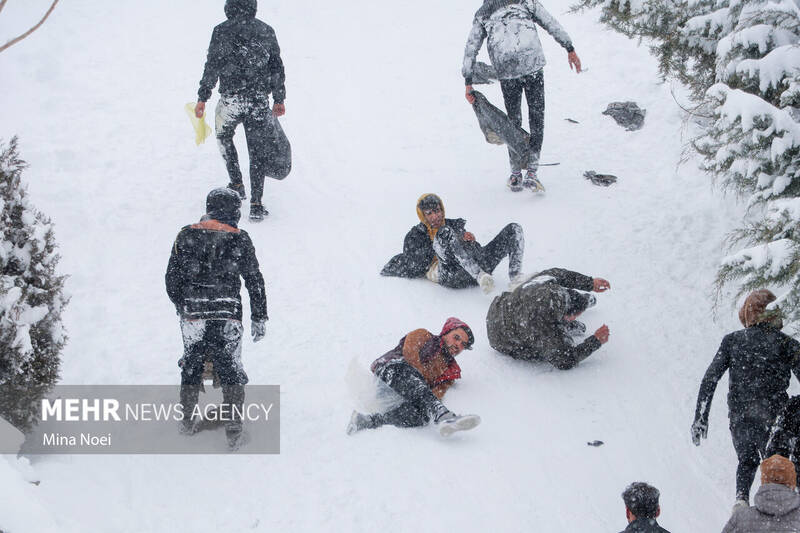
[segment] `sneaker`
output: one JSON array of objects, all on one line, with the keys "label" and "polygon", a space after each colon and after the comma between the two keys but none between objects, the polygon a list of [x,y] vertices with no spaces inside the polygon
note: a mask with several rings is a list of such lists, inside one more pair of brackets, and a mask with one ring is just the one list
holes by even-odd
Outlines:
[{"label": "sneaker", "polygon": [[507,185],[510,190],[514,192],[518,192],[523,190],[523,182],[521,173],[512,173],[508,180]]},{"label": "sneaker", "polygon": [[379,427],[376,423],[373,416],[360,413],[354,410],[346,430],[346,435],[352,435],[360,431],[367,429],[371,429]]},{"label": "sneaker", "polygon": [[477,415],[457,415],[448,411],[436,418],[435,424],[438,428],[441,436],[448,437],[458,431],[462,431],[472,429],[479,425],[481,418]]},{"label": "sneaker", "polygon": [[268,211],[264,208],[262,204],[258,203],[251,203],[250,213],[249,217],[250,221],[257,222],[262,221],[267,214],[268,216]]},{"label": "sneaker", "polygon": [[522,188],[530,190],[533,192],[544,192],[545,190],[543,184],[539,181],[535,172],[529,170],[526,172],[526,176],[522,182]]},{"label": "sneaker", "polygon": [[235,192],[239,194],[239,195],[242,200],[246,199],[246,195],[245,188],[243,183],[236,184],[232,183],[229,183],[227,187]]},{"label": "sneaker", "polygon": [[736,511],[740,509],[745,509],[749,507],[749,501],[741,498],[738,498],[732,508],[732,514],[737,512]]},{"label": "sneaker", "polygon": [[198,426],[200,421],[192,418],[184,418],[181,423],[179,432],[182,435],[190,436],[196,434],[199,430]]}]

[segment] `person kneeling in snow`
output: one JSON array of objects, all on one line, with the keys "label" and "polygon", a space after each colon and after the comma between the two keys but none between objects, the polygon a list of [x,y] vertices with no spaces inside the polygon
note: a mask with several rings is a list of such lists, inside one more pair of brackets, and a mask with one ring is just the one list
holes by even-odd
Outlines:
[{"label": "person kneeling in snow", "polygon": [[524,235],[521,225],[511,222],[486,246],[480,246],[473,234],[465,230],[466,221],[462,219],[446,219],[442,200],[436,194],[423,194],[418,201],[416,209],[420,222],[409,231],[405,238],[403,252],[393,257],[382,269],[381,275],[413,278],[426,276],[431,281],[450,288],[462,288],[479,285],[487,295],[495,287],[491,274],[504,257],[509,256],[508,272],[512,283],[519,281],[524,251]]},{"label": "person kneeling in snow", "polygon": [[497,351],[518,359],[549,362],[561,370],[571,369],[608,341],[609,333],[608,327],[604,325],[577,346],[573,337],[585,334],[586,326],[575,319],[585,310],[596,303],[595,297],[578,291],[603,292],[611,288],[609,282],[601,278],[594,278],[565,269],[553,268],[531,276],[510,292],[505,292],[494,299],[489,308],[486,319],[487,331],[490,344]]},{"label": "person kneeling in snow", "polygon": [[454,358],[465,349],[471,349],[475,339],[469,326],[457,318],[450,317],[446,321],[438,337],[425,329],[417,329],[404,336],[396,347],[373,362],[371,366],[372,372],[405,400],[399,406],[385,413],[365,414],[354,411],[347,429],[347,434],[351,435],[361,430],[377,428],[387,424],[399,427],[418,427],[426,425],[432,420],[437,426],[442,436],[448,436],[456,431],[472,429],[481,422],[477,415],[456,415],[447,409],[441,400],[448,389],[461,375],[460,368]]},{"label": "person kneeling in snow", "polygon": [[[253,244],[247,232],[236,227],[240,217],[241,199],[237,193],[228,188],[217,188],[208,193],[206,204],[207,212],[200,222],[182,228],[174,243],[165,278],[167,292],[179,315],[184,346],[182,365],[180,400],[184,414],[182,433],[191,434],[195,432],[200,421],[192,418],[202,384],[205,358],[209,354],[222,386],[223,403],[229,406],[238,405],[240,413],[244,400],[244,385],[249,381],[241,362],[242,320],[242,306],[240,294],[240,277],[244,279],[250,298],[252,332],[254,343],[264,337],[267,312],[264,278],[260,272]],[[237,415],[226,423],[226,434],[230,448],[237,449],[241,441],[242,423]]]}]

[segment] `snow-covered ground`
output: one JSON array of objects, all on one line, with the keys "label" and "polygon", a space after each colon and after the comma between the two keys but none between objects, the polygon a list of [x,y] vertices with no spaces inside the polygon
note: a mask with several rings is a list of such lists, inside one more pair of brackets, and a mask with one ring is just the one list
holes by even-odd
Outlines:
[{"label": "snow-covered ground", "polygon": [[[620,493],[631,480],[646,480],[661,489],[662,525],[673,531],[718,531],[733,504],[735,456],[728,434],[723,379],[713,406],[709,438],[698,450],[688,439],[699,381],[723,334],[739,327],[729,300],[712,320],[712,282],[724,235],[741,218],[741,207],[716,192],[692,162],[678,166],[688,135],[668,85],[658,84],[657,67],[645,48],[601,27],[594,12],[568,16],[565,1],[543,1],[570,33],[587,72],[576,76],[567,66],[566,53],[545,33],[547,108],[543,160],[562,164],[541,170],[547,196],[508,192],[506,149],[486,144],[463,94],[460,60],[477,1],[323,2],[262,0],[258,16],[275,27],[287,72],[287,114],[281,121],[293,144],[294,168],[285,182],[267,182],[265,202],[271,214],[260,226],[242,222],[253,238],[267,283],[270,318],[265,341],[244,344],[244,362],[252,383],[281,385],[281,455],[137,456],[44,456],[31,459],[39,487],[20,481],[17,469],[0,461],[0,529],[11,533],[45,531],[433,531],[619,531],[626,525]],[[182,106],[195,98],[212,26],[223,20],[221,0],[121,1],[75,0],[60,3],[43,28],[0,55],[1,138],[19,134],[32,201],[54,220],[72,300],[64,317],[71,339],[63,355],[64,384],[162,384],[178,382],[179,330],[162,278],[177,229],[201,217],[207,191],[228,181],[214,142],[197,147]],[[609,279],[613,287],[585,317],[590,332],[606,322],[612,331],[609,344],[569,372],[517,362],[491,351],[483,323],[490,300],[477,289],[451,291],[423,281],[380,278],[378,272],[416,220],[414,202],[425,191],[442,195],[449,216],[467,218],[469,230],[485,243],[510,220],[521,223],[527,236],[526,272],[558,265]],[[474,431],[443,442],[433,431],[386,428],[349,437],[343,432],[354,403],[344,378],[353,357],[364,367],[416,327],[437,331],[451,314],[464,319],[477,333],[476,349],[459,356],[464,378],[445,397],[453,411],[480,413],[484,423]],[[0,43],[37,20],[49,1],[10,2],[0,16]],[[643,130],[629,133],[601,113],[610,101],[635,100],[648,111]],[[618,185],[596,188],[580,175],[589,169],[619,175]],[[496,104],[502,103],[498,85],[479,88]],[[505,261],[495,273],[499,288],[506,287]],[[585,444],[597,438],[606,444],[598,449]]]}]

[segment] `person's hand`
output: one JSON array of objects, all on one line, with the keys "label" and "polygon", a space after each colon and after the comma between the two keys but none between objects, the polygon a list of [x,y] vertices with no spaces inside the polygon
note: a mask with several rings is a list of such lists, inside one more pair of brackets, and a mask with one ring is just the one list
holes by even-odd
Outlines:
[{"label": "person's hand", "polygon": [[473,90],[472,85],[467,85],[465,88],[465,97],[469,104],[474,104],[475,100],[474,94],[473,96],[472,94]]},{"label": "person's hand", "polygon": [[494,287],[494,281],[491,275],[485,272],[481,271],[477,278],[477,281],[484,294],[488,294],[491,293]]},{"label": "person's hand", "polygon": [[568,53],[568,61],[570,68],[575,70],[577,74],[581,72],[581,62],[576,52],[574,50]]},{"label": "person's hand", "polygon": [[260,320],[256,321],[252,321],[251,326],[251,331],[253,339],[253,342],[257,342],[261,340],[265,336],[265,332],[266,328],[265,320]]},{"label": "person's hand", "polygon": [[273,106],[273,111],[272,109],[273,116],[278,117],[283,116],[285,113],[285,105],[282,103],[275,103]]},{"label": "person's hand", "polygon": [[708,426],[707,422],[703,422],[699,420],[695,420],[691,427],[691,433],[692,441],[694,445],[699,446],[701,442],[701,438],[707,438]]},{"label": "person's hand", "polygon": [[591,289],[595,292],[603,292],[610,289],[610,283],[606,280],[602,278],[593,278],[593,289]]},{"label": "person's hand", "polygon": [[599,328],[595,331],[594,335],[601,344],[605,344],[609,339],[609,330],[608,326],[604,324]]},{"label": "person's hand", "polygon": [[463,240],[469,242],[474,242],[475,240],[475,235],[470,232],[465,232],[463,235]]},{"label": "person's hand", "polygon": [[195,107],[195,116],[198,118],[203,118],[205,110],[205,102],[197,102],[196,106]]}]

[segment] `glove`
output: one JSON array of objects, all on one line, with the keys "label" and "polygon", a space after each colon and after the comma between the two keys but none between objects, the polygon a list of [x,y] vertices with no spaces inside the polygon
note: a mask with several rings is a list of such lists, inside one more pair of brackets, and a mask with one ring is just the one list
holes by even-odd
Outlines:
[{"label": "glove", "polygon": [[703,422],[698,420],[695,420],[691,427],[691,431],[692,441],[694,445],[699,446],[702,438],[707,438],[708,426],[707,422]]},{"label": "glove", "polygon": [[257,342],[261,340],[265,336],[266,324],[266,320],[259,320],[257,321],[252,321],[251,326],[251,331],[253,339],[253,342]]},{"label": "glove", "polygon": [[481,271],[477,277],[477,281],[479,285],[485,294],[489,294],[493,290],[494,286],[494,281],[491,275],[485,272]]}]

